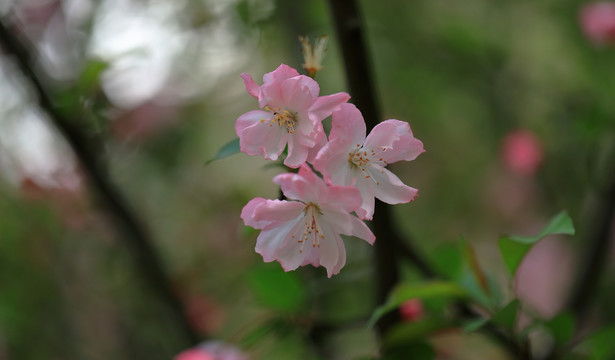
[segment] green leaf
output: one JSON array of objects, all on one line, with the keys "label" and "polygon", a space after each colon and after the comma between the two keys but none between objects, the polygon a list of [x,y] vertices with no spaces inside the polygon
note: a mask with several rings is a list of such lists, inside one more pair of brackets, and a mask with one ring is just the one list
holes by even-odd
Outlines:
[{"label": "green leaf", "polygon": [[463,326],[464,331],[469,332],[477,331],[478,330],[488,323],[492,323],[501,326],[510,330],[514,328],[516,322],[518,311],[520,304],[520,302],[517,298],[503,308],[498,311],[490,318],[481,318],[470,321]]},{"label": "green leaf", "polygon": [[206,162],[205,165],[207,165],[216,160],[219,160],[230,156],[240,152],[239,139],[240,138],[235,138],[227,143],[219,149],[215,156],[211,159]]},{"label": "green leaf", "polygon": [[572,221],[566,212],[562,211],[552,218],[539,234],[535,236],[523,236],[515,235],[505,236],[499,239],[499,247],[507,268],[514,277],[518,268],[526,254],[536,242],[549,235],[558,234],[574,235],[575,231]]},{"label": "green leaf", "polygon": [[79,88],[82,93],[89,93],[99,87],[100,81],[100,77],[105,70],[109,67],[109,63],[99,59],[92,59],[87,62],[81,72],[78,79],[78,84]]},{"label": "green leaf", "polygon": [[402,345],[392,347],[385,349],[384,354],[382,358],[384,360],[405,360],[409,359],[416,360],[431,360],[435,359],[435,351],[432,346],[428,343],[424,341],[414,341],[412,342],[407,342]]},{"label": "green leaf", "polygon": [[467,323],[463,326],[463,330],[466,332],[473,332],[483,327],[489,320],[488,318],[479,318],[481,319],[476,319],[471,321]]},{"label": "green leaf", "polygon": [[450,279],[456,279],[460,276],[462,269],[462,259],[459,247],[457,243],[449,243],[437,247],[433,252],[433,256],[431,259],[431,263],[440,274]]},{"label": "green leaf", "polygon": [[574,333],[575,327],[575,320],[571,313],[567,312],[564,312],[559,314],[547,322],[545,324],[553,336],[555,341],[557,345],[562,346],[566,344],[572,337]]},{"label": "green leaf", "polygon": [[615,341],[612,339],[615,339],[615,326],[611,326],[601,330],[596,333],[586,340],[589,344],[593,355],[593,359],[598,360],[609,360],[615,358]]},{"label": "green leaf", "polygon": [[278,266],[270,266],[266,265],[253,271],[250,276],[249,281],[250,286],[256,297],[261,303],[272,308],[285,312],[295,312],[302,309],[306,298],[306,291],[304,286],[295,272],[285,272]]},{"label": "green leaf", "polygon": [[518,311],[520,306],[520,302],[517,298],[503,308],[494,314],[490,321],[496,324],[511,330],[514,328],[516,322]]},{"label": "green leaf", "polygon": [[467,296],[465,290],[455,283],[443,281],[433,281],[428,282],[405,284],[401,284],[394,288],[390,295],[386,303],[376,309],[368,322],[368,327],[373,327],[380,318],[387,313],[399,307],[406,300],[417,298],[421,299],[438,298],[462,298]]}]

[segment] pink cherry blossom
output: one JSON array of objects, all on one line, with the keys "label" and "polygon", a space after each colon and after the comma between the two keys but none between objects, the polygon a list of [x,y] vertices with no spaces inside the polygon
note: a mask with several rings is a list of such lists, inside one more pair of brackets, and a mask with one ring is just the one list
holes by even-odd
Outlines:
[{"label": "pink cherry blossom", "polygon": [[186,350],[175,356],[174,360],[249,360],[248,356],[235,347],[219,341],[206,341],[190,349]]},{"label": "pink cherry blossom", "polygon": [[366,138],[366,128],[364,120],[359,110],[353,104],[345,104],[332,114],[332,128],[329,141],[319,152],[313,164],[316,169],[323,173],[326,180],[333,185],[354,186],[358,188],[362,197],[362,204],[356,211],[361,219],[372,219],[374,211],[375,197],[388,204],[406,203],[412,201],[417,195],[417,190],[404,184],[400,179],[386,168],[388,164],[403,160],[409,161],[413,160],[424,151],[423,143],[414,137],[409,125],[405,122],[397,120],[387,120],[377,125]]},{"label": "pink cherry blossom", "polygon": [[194,348],[183,351],[179,354],[175,356],[174,360],[215,360],[215,358],[206,352],[198,348]]},{"label": "pink cherry blossom", "polygon": [[258,86],[249,74],[242,74],[246,90],[257,99],[262,110],[254,110],[240,116],[236,121],[235,130],[240,139],[240,150],[251,156],[264,155],[265,159],[276,160],[288,144],[288,154],[284,162],[286,166],[297,168],[307,160],[310,155],[315,155],[317,149],[327,141],[322,125],[322,120],[327,117],[342,104],[348,101],[350,97],[347,93],[338,93],[326,96],[319,96],[319,86],[312,78],[299,74],[296,70],[282,63],[274,72],[264,74],[262,86]]},{"label": "pink cherry blossom", "polygon": [[505,165],[514,173],[524,176],[531,176],[536,173],[542,162],[543,158],[543,150],[540,142],[532,132],[525,130],[519,130],[510,133],[505,137],[502,146],[502,159]]},{"label": "pink cherry blossom", "polygon": [[580,18],[582,28],[586,36],[593,42],[597,44],[615,43],[615,3],[603,1],[605,2],[596,2],[585,5],[581,11]]},{"label": "pink cherry blossom", "polygon": [[262,255],[265,262],[279,261],[285,271],[290,271],[304,265],[322,266],[326,268],[328,277],[337,274],[345,264],[346,257],[344,244],[340,234],[353,235],[373,244],[375,237],[366,225],[356,217],[350,214],[361,205],[361,198],[358,190],[352,187],[338,186],[327,186],[324,181],[313,173],[309,166],[304,164],[297,174],[289,173],[279,175],[274,178],[274,182],[280,185],[284,195],[293,201],[269,200],[255,197],[242,210],[241,217],[247,225],[262,230],[258,237],[255,250]]}]

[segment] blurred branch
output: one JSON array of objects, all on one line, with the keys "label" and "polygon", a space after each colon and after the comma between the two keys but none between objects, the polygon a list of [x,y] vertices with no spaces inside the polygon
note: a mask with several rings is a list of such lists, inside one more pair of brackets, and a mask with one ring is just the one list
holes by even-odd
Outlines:
[{"label": "blurred branch", "polygon": [[[612,229],[613,219],[615,215],[615,171],[609,169],[607,176],[610,182],[605,186],[599,186],[596,195],[596,203],[587,218],[589,224],[587,228],[589,232],[585,242],[588,246],[581,263],[581,267],[568,301],[568,308],[575,315],[578,331],[590,305],[605,267],[609,251],[610,240],[613,236]],[[549,360],[561,359],[568,349],[563,349],[553,346],[544,359]],[[609,160],[605,163],[612,164],[615,159],[615,149],[611,149]]]},{"label": "blurred branch", "polygon": [[[368,62],[367,51],[363,37],[361,20],[356,0],[329,0],[331,10],[343,57],[349,90],[354,103],[360,110],[364,117],[368,132],[379,123],[380,112]],[[436,272],[408,241],[403,241],[394,224],[390,206],[377,200],[375,208],[375,215],[372,224],[377,240],[374,245],[378,288],[377,300],[380,305],[386,301],[389,293],[399,280],[398,255],[406,257],[414,264],[424,277],[431,278],[436,277]],[[484,331],[501,344],[516,358],[524,359],[524,352],[515,341],[491,326],[485,326]],[[380,335],[384,334],[389,329],[400,319],[398,313],[392,312],[390,317],[383,317],[377,324]],[[473,318],[483,317],[464,303],[458,306],[461,315]]]},{"label": "blurred branch", "polygon": [[162,263],[155,250],[151,239],[135,214],[118,191],[109,180],[103,170],[100,157],[94,152],[89,143],[87,137],[74,119],[66,118],[54,104],[30,62],[31,56],[26,48],[10,31],[4,19],[0,19],[0,43],[6,52],[13,55],[18,67],[34,88],[38,101],[39,106],[46,112],[51,122],[65,139],[75,154],[92,187],[96,190],[100,200],[106,208],[117,229],[122,233],[127,241],[139,268],[146,282],[158,296],[169,308],[188,341],[192,344],[198,343],[198,337],[190,325],[180,301],[172,289],[170,282],[163,269]]},{"label": "blurred branch", "polygon": [[608,254],[608,249],[611,236],[613,218],[615,214],[615,174],[611,174],[610,183],[598,193],[598,202],[590,217],[592,223],[588,228],[590,233],[587,239],[588,249],[581,265],[582,267],[573,289],[569,303],[569,307],[579,320],[585,315],[585,313],[599,281],[600,276],[603,271]]},{"label": "blurred branch", "polygon": [[[379,123],[380,113],[373,84],[364,41],[358,7],[354,0],[330,0],[329,2],[344,61],[347,83],[354,103],[362,113],[365,120],[368,132]],[[375,207],[375,215],[372,223],[375,236],[378,240],[374,243],[377,283],[377,301],[380,305],[385,302],[390,291],[399,282],[399,271],[395,253],[401,240],[392,223],[392,218],[389,206],[377,200]],[[398,315],[393,312],[393,316],[383,317],[377,324],[379,332],[383,334],[398,321]]]}]

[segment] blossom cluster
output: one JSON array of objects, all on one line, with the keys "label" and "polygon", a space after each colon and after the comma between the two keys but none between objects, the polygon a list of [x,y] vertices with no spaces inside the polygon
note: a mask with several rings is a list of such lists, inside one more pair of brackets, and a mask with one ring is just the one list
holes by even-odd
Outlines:
[{"label": "blossom cluster", "polygon": [[[263,76],[263,84],[259,86],[249,74],[241,74],[248,93],[257,99],[261,110],[248,111],[237,119],[235,129],[240,141],[240,150],[246,154],[276,161],[287,148],[284,165],[299,171],[277,175],[273,180],[288,200],[252,199],[242,210],[241,217],[246,225],[262,230],[258,237],[255,250],[262,255],[265,262],[278,261],[286,272],[308,264],[326,267],[328,278],[340,272],[346,261],[344,244],[340,234],[354,236],[373,244],[376,238],[363,221],[372,219],[374,213],[375,197],[388,204],[408,203],[417,196],[417,190],[404,184],[400,179],[386,168],[388,164],[403,160],[412,161],[424,151],[422,142],[415,138],[407,122],[396,120],[386,120],[374,127],[370,134],[366,136],[366,125],[360,111],[348,102],[350,96],[343,92],[321,97],[318,83],[310,77],[298,73],[295,69],[283,64],[275,70]],[[328,138],[321,122],[330,115],[333,121]],[[322,174],[321,179],[312,168]]]}]

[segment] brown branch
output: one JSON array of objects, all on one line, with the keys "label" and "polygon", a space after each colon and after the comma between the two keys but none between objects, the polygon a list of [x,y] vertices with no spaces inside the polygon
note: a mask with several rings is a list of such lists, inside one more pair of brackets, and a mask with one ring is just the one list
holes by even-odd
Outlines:
[{"label": "brown branch", "polygon": [[174,292],[168,278],[163,269],[162,262],[155,250],[151,239],[133,211],[107,177],[101,165],[101,159],[93,150],[88,142],[88,138],[77,125],[77,121],[68,118],[55,106],[30,62],[31,57],[25,46],[15,38],[4,21],[0,20],[0,43],[6,52],[13,56],[17,65],[23,74],[33,87],[40,107],[47,113],[49,119],[66,141],[76,156],[91,184],[108,213],[115,226],[124,236],[146,283],[169,308],[177,323],[184,333],[185,337],[190,344],[196,344],[199,338],[190,325],[180,301]]},{"label": "brown branch", "polygon": [[[342,52],[348,86],[353,102],[362,112],[368,132],[379,123],[380,112],[368,62],[367,52],[362,31],[362,24],[356,0],[329,0],[331,10],[336,31]],[[374,245],[378,291],[377,298],[379,304],[384,303],[390,291],[399,280],[398,255],[402,255],[409,259],[426,279],[436,277],[436,272],[422,256],[407,242],[403,241],[394,224],[390,206],[376,200],[375,215],[372,224],[377,240]],[[487,325],[482,330],[497,341],[514,356],[518,358],[524,353],[516,342],[491,325]],[[383,317],[377,325],[381,336],[398,321],[398,314],[393,312],[391,317]],[[463,303],[459,308],[462,315],[474,318],[482,317]]]},{"label": "brown branch", "polygon": [[[345,68],[349,91],[353,102],[361,112],[365,120],[368,132],[379,123],[380,113],[377,102],[362,31],[361,20],[357,4],[354,0],[330,0],[329,2],[344,61]],[[377,283],[377,301],[379,305],[385,302],[390,291],[399,282],[399,271],[395,251],[401,241],[398,234],[393,231],[392,217],[389,206],[379,201],[376,201],[374,218],[372,224],[374,233],[377,239],[374,246]],[[380,334],[384,334],[398,319],[398,315],[393,312],[394,315],[382,318],[377,325]]]}]

